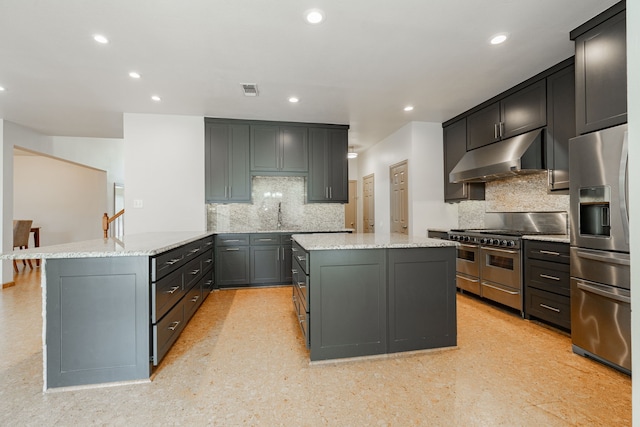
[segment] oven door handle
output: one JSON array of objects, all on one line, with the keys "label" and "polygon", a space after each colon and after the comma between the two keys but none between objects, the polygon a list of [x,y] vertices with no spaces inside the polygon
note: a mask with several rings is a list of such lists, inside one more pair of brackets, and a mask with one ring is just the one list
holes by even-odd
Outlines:
[{"label": "oven door handle", "polygon": [[460,248],[461,247],[468,248],[473,250],[478,248],[478,245],[471,245],[459,243]]},{"label": "oven door handle", "polygon": [[482,283],[483,286],[487,287],[512,295],[517,295],[521,292],[515,291],[510,291],[490,284],[484,281]]},{"label": "oven door handle", "polygon": [[518,250],[509,250],[496,248],[490,247],[484,247],[482,248],[486,251],[494,251],[511,254],[518,254],[521,252]]},{"label": "oven door handle", "polygon": [[630,304],[630,297],[628,296],[617,294],[618,293],[613,293],[595,286],[587,284],[583,282],[577,282],[577,287],[581,290],[587,292],[613,300],[628,304]]}]

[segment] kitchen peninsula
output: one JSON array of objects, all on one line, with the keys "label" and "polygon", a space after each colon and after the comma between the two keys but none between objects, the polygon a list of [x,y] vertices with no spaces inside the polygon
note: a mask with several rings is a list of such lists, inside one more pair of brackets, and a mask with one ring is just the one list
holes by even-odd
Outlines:
[{"label": "kitchen peninsula", "polygon": [[455,346],[457,341],[455,281],[455,243],[442,240],[396,234],[319,234],[293,235],[293,303],[312,361],[374,355]]}]

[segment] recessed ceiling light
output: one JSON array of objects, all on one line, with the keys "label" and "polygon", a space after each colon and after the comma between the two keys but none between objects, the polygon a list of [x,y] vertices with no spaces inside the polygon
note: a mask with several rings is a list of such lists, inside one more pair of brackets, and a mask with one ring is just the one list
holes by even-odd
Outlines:
[{"label": "recessed ceiling light", "polygon": [[130,72],[129,75],[130,77],[135,79],[139,79],[141,76],[140,74],[134,71]]},{"label": "recessed ceiling light", "polygon": [[411,111],[415,108],[412,106],[406,106],[405,108],[404,106],[404,111]]},{"label": "recessed ceiling light", "polygon": [[316,24],[321,23],[324,19],[324,14],[321,10],[317,9],[310,9],[305,12],[305,18],[308,23],[312,24]]},{"label": "recessed ceiling light", "polygon": [[161,101],[161,98],[159,96],[155,95],[151,96],[151,98],[152,100],[157,102]]},{"label": "recessed ceiling light", "polygon": [[299,98],[295,97],[291,97],[288,99],[290,103],[297,103],[299,102]]},{"label": "recessed ceiling light", "polygon": [[497,34],[493,36],[490,40],[490,43],[494,45],[500,44],[507,40],[507,34],[501,33],[502,34]]},{"label": "recessed ceiling light", "polygon": [[110,42],[109,41],[105,36],[99,34],[95,34],[93,37],[95,41],[102,44],[106,44]]},{"label": "recessed ceiling light", "polygon": [[0,86],[0,92],[7,90],[4,88],[4,87]]}]

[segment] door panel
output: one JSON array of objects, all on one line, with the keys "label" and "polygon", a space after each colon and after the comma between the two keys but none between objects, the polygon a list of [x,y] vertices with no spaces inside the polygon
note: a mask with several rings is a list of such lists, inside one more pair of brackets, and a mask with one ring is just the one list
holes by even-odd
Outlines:
[{"label": "door panel", "polygon": [[390,228],[392,233],[408,234],[408,168],[407,161],[391,166],[391,226]]},{"label": "door panel", "polygon": [[375,219],[374,188],[374,174],[363,177],[363,232],[368,233],[374,233]]},{"label": "door panel", "polygon": [[349,180],[349,194],[348,203],[344,205],[345,207],[345,228],[350,228],[357,232],[357,180]]}]

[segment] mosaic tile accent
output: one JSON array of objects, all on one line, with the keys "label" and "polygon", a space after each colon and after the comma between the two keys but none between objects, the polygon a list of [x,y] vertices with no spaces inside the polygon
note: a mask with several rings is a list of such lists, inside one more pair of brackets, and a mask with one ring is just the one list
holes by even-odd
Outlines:
[{"label": "mosaic tile accent", "polygon": [[277,230],[278,220],[278,209],[280,205],[282,222],[281,229],[293,229],[318,231],[344,229],[344,205],[337,203],[318,203],[306,204],[306,186],[304,177],[267,177],[255,176],[252,182],[252,204],[207,204],[207,231],[213,231],[239,229],[245,228],[255,230]]},{"label": "mosaic tile accent", "polygon": [[547,189],[547,172],[516,176],[485,183],[485,201],[463,201],[458,204],[458,220],[460,228],[484,228],[484,212],[569,212],[569,195],[557,194],[548,194]]}]

